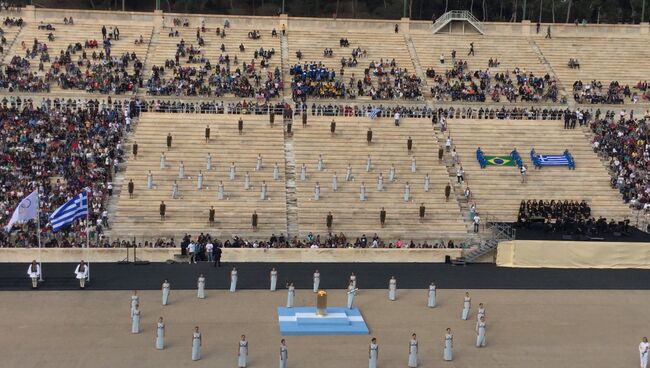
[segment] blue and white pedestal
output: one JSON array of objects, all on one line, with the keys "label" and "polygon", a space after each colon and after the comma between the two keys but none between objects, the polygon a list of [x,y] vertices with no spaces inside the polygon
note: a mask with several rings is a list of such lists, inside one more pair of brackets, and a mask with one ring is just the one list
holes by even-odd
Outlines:
[{"label": "blue and white pedestal", "polygon": [[331,307],[327,308],[327,316],[317,316],[315,307],[298,307],[292,308],[278,307],[278,316],[281,336],[300,336],[333,335],[368,335],[369,331],[363,318],[358,308],[349,309],[341,307]]}]

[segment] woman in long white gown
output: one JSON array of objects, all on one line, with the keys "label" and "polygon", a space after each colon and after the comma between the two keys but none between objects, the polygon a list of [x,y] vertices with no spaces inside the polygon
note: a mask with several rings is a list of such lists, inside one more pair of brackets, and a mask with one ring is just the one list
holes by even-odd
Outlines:
[{"label": "woman in long white gown", "polygon": [[280,354],[279,364],[279,368],[286,368],[287,364],[288,354],[288,348],[287,348],[285,339],[281,339]]},{"label": "woman in long white gown", "polygon": [[276,291],[278,274],[277,270],[275,268],[271,268],[273,269],[270,272],[270,291]]},{"label": "woman in long white gown", "polygon": [[650,352],[650,345],[648,342],[648,338],[643,336],[642,341],[639,345],[640,363],[640,367],[643,368],[647,368],[648,360],[648,355]]},{"label": "woman in long white gown", "polygon": [[162,285],[162,304],[163,306],[168,305],[170,293],[170,284],[167,279],[165,279]]},{"label": "woman in long white gown", "polygon": [[429,174],[426,174],[426,175],[424,179],[424,190],[425,192],[429,192],[430,186],[430,179]]},{"label": "woman in long white gown", "polygon": [[163,322],[163,317],[159,317],[157,324],[156,337],[155,346],[157,350],[163,350],[164,348],[164,342],[165,326]]},{"label": "woman in long white gown", "polygon": [[279,167],[277,163],[277,161],[274,166],[273,173],[273,180],[279,180]]},{"label": "woman in long white gown", "polygon": [[332,177],[332,189],[335,193],[337,191],[338,187],[338,182],[336,173],[334,173]]},{"label": "woman in long white gown", "polygon": [[354,306],[354,300],[356,292],[356,290],[353,284],[350,280],[349,285],[347,291],[347,308],[351,310]]},{"label": "woman in long white gown", "polygon": [[318,292],[320,281],[320,274],[318,270],[315,270],[315,271],[313,275],[313,291],[314,293]]},{"label": "woman in long white gown", "polygon": [[239,342],[238,351],[238,367],[241,368],[245,368],[247,365],[248,346],[248,342],[245,335],[241,335],[241,338]]},{"label": "woman in long white gown", "polygon": [[165,160],[166,162],[166,157],[163,151],[160,156],[160,166],[159,164],[160,169],[165,169],[166,165]]},{"label": "woman in long white gown", "polygon": [[132,312],[132,328],[131,332],[134,334],[138,334],[140,331],[140,315],[139,304],[135,304],[135,308]]},{"label": "woman in long white gown", "polygon": [[153,189],[153,176],[151,172],[151,170],[149,170],[147,176],[147,188],[149,189]]},{"label": "woman in long white gown", "polygon": [[431,283],[429,287],[428,296],[427,306],[431,308],[434,308],[436,305],[436,287],[434,283]]},{"label": "woman in long white gown", "polygon": [[130,313],[132,318],[133,317],[136,306],[139,305],[139,297],[137,294],[137,290],[134,290],[133,294],[131,297],[130,307],[131,313]]},{"label": "woman in long white gown", "polygon": [[236,268],[233,267],[232,271],[231,272],[231,277],[230,292],[235,292],[237,287],[238,274]]},{"label": "woman in long white gown", "polygon": [[396,300],[396,280],[394,276],[391,276],[391,278],[389,281],[389,292],[388,294],[389,300],[394,301]]},{"label": "woman in long white gown", "polygon": [[479,322],[481,318],[481,317],[485,317],[485,315],[486,311],[483,303],[479,303],[479,305],[477,311],[477,322]]},{"label": "woman in long white gown", "polygon": [[200,299],[204,299],[205,297],[205,282],[206,282],[205,278],[202,273],[201,273],[198,278],[197,283],[197,297]]},{"label": "woman in long white gown", "polygon": [[369,357],[369,368],[377,368],[378,352],[379,350],[376,338],[373,337],[369,346],[369,351],[368,349]]},{"label": "woman in long white gown", "polygon": [[466,292],[465,294],[461,319],[463,320],[467,320],[469,316],[471,305],[471,299],[469,295],[469,292]]},{"label": "woman in long white gown", "polygon": [[192,340],[192,361],[196,361],[201,359],[200,348],[201,350],[202,342],[202,337],[198,326],[195,326],[195,329],[193,333]]},{"label": "woman in long white gown", "polygon": [[443,353],[443,360],[447,361],[451,361],[453,358],[453,335],[450,328],[446,329],[445,339],[445,343]]},{"label": "woman in long white gown", "polygon": [[408,366],[410,368],[417,368],[418,364],[418,343],[417,338],[415,333],[412,333],[412,338],[409,343],[409,347]]},{"label": "woman in long white gown", "polygon": [[485,347],[486,345],[486,326],[485,317],[481,317],[476,326],[476,332],[477,336],[476,341],[476,347]]},{"label": "woman in long white gown", "polygon": [[287,288],[288,288],[287,303],[287,308],[293,308],[295,293],[295,288],[293,283],[291,282],[292,283],[288,283]]}]

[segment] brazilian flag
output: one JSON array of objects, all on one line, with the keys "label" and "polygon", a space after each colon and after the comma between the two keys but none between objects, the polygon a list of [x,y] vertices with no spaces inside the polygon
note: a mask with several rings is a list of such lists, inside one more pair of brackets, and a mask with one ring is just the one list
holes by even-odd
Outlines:
[{"label": "brazilian flag", "polygon": [[484,157],[486,161],[487,165],[496,166],[516,166],[515,162],[511,157],[507,156],[484,156]]}]

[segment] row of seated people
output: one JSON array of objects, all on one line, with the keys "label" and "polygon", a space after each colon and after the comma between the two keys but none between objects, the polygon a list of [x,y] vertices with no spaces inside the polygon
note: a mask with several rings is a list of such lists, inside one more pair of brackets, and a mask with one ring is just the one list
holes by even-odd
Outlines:
[{"label": "row of seated people", "polygon": [[[109,185],[113,172],[123,159],[124,153],[122,142],[127,122],[138,113],[134,102],[103,108],[89,100],[84,108],[70,109],[53,109],[44,104],[37,108],[31,102],[23,104],[22,109],[0,107],[0,124],[4,127],[0,132],[0,139],[5,145],[0,157],[4,169],[0,173],[0,223],[6,223],[9,215],[15,208],[18,202],[33,190],[38,189],[40,197],[41,229],[44,237],[51,233],[46,216],[75,194],[85,191],[89,193],[89,221],[102,221],[101,217],[106,208],[106,201],[112,189]],[[84,226],[78,221],[72,227],[65,229],[63,233],[83,234]],[[30,223],[25,227],[35,231],[35,223]]]},{"label": "row of seated people", "polygon": [[622,195],[625,202],[637,209],[650,209],[650,131],[649,116],[638,119],[622,114],[618,117],[612,112],[602,116],[598,115],[589,125],[594,135],[592,146],[596,152],[603,153],[609,160],[609,169],[612,177],[611,182],[612,187],[617,189]]},{"label": "row of seated people", "polygon": [[[427,70],[427,77],[432,78],[431,94],[435,99],[440,100],[483,102],[489,99],[495,102],[500,102],[503,96],[510,102],[533,102],[548,101],[557,102],[562,100],[558,88],[556,80],[547,74],[541,77],[524,71],[518,68],[502,73],[491,73],[489,69],[484,71],[480,70],[472,71],[468,69],[467,62],[462,60],[455,60],[452,69],[447,69],[442,73],[438,73],[432,68]],[[491,62],[494,66],[495,61],[491,58]]]},{"label": "row of seated people", "polygon": [[24,21],[23,20],[21,17],[17,18],[14,17],[10,18],[9,17],[5,17],[3,20],[2,24],[5,26],[14,26],[21,27],[24,25]]},{"label": "row of seated people", "polygon": [[[244,63],[242,67],[231,70],[229,66],[212,68],[209,64],[198,67],[189,67],[173,66],[169,71],[164,67],[152,66],[152,74],[146,83],[147,93],[156,96],[223,96],[227,94],[232,94],[238,97],[254,97],[261,96],[266,100],[278,96],[283,86],[281,79],[281,74],[278,68],[273,72],[268,71],[264,74],[255,67],[254,59],[250,64]],[[167,71],[172,75],[166,78]]]},{"label": "row of seated people", "polygon": [[638,101],[638,96],[636,92],[632,92],[628,84],[624,86],[617,81],[612,81],[608,86],[604,86],[600,81],[594,80],[590,81],[588,84],[584,83],[580,80],[574,82],[573,87],[573,92],[575,101],[581,103],[586,103],[597,104],[601,103],[606,104],[619,104],[624,103],[626,98],[630,98],[634,102]]}]

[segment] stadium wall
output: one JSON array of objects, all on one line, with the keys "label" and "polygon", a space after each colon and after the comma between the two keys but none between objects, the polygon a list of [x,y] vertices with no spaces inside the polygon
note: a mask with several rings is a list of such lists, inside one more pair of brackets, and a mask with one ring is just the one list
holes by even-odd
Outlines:
[{"label": "stadium wall", "polygon": [[566,268],[635,269],[650,269],[650,243],[616,242],[553,241],[528,241],[517,240],[499,243],[498,248],[496,262],[499,267],[534,268]]},{"label": "stadium wall", "polygon": [[[464,250],[458,249],[361,249],[356,248],[348,249],[311,249],[307,248],[293,249],[264,249],[242,248],[227,248],[223,250],[222,262],[270,262],[275,263],[294,262],[317,263],[343,263],[366,262],[389,263],[399,262],[410,263],[445,263],[445,256],[449,256],[453,259],[460,256]],[[45,263],[77,262],[82,259],[92,262],[117,262],[126,258],[126,248],[95,248],[89,249],[75,248],[5,248],[0,248],[0,263],[28,263],[35,259]],[[137,248],[137,255],[138,259],[153,262],[164,262],[168,260],[173,260],[175,255],[180,254],[180,248]],[[129,257],[133,261],[133,249],[129,249]]]},{"label": "stadium wall", "polygon": [[[267,30],[275,28],[279,31],[284,23],[287,30],[308,31],[342,31],[379,32],[378,36],[384,32],[392,32],[396,23],[400,25],[401,32],[425,34],[431,32],[431,21],[412,21],[407,18],[392,20],[314,18],[279,16],[245,16],[204,14],[165,13],[161,11],[149,12],[128,12],[38,8],[31,6],[26,6],[19,15],[27,21],[62,22],[63,18],[72,16],[79,24],[136,24],[149,23],[153,26],[160,24],[163,18],[170,19],[178,17],[189,19],[193,27],[203,19],[209,28],[223,25],[224,20],[228,19],[235,28]],[[574,24],[551,24],[553,37],[609,37],[613,38],[647,36],[650,32],[650,23],[645,22],[640,24],[592,24],[575,26]],[[535,34],[536,24],[529,21],[515,22],[482,22],[488,35],[526,36]],[[543,35],[548,24],[543,24],[539,34]]]}]

